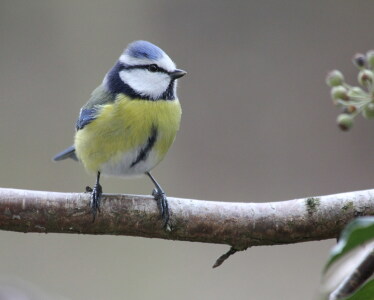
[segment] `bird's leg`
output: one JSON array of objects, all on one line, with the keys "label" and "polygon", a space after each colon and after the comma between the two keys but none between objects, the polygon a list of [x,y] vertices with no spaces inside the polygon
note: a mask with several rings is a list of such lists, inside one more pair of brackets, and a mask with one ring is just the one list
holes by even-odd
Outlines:
[{"label": "bird's leg", "polygon": [[151,172],[146,172],[146,174],[152,181],[155,186],[155,188],[152,193],[152,194],[157,202],[158,207],[163,221],[163,228],[167,231],[171,231],[171,225],[169,221],[169,211],[167,198],[165,193],[161,187],[150,173]]},{"label": "bird's leg", "polygon": [[100,171],[98,171],[95,185],[93,189],[92,190],[90,205],[92,214],[93,216],[93,223],[95,220],[97,212],[100,212],[100,202],[102,194],[102,187],[99,182],[100,178]]}]

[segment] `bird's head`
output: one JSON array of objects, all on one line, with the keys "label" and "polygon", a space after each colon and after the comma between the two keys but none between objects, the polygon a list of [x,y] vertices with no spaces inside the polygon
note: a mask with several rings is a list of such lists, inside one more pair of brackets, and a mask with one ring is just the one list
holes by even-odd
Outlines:
[{"label": "bird's head", "polygon": [[149,42],[145,41],[136,41],[128,45],[117,62],[104,78],[104,84],[110,92],[117,93],[123,93],[132,98],[137,98],[151,100],[172,100],[176,98],[176,80],[186,74],[184,70],[177,69],[174,63],[170,58],[163,50]]}]

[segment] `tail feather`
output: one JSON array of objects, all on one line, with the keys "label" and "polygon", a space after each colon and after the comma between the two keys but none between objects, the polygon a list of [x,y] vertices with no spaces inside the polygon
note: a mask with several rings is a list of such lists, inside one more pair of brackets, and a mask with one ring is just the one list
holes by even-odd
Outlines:
[{"label": "tail feather", "polygon": [[73,146],[71,146],[69,147],[56,155],[57,156],[53,157],[53,161],[58,161],[63,160],[69,158],[74,159],[72,160],[78,161],[78,159],[75,152],[75,147]]}]

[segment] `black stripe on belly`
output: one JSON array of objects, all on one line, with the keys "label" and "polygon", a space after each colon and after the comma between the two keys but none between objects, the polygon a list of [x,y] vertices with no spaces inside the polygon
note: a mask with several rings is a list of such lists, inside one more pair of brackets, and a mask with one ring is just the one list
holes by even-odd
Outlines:
[{"label": "black stripe on belly", "polygon": [[151,130],[151,133],[146,143],[140,150],[138,155],[135,160],[131,163],[130,167],[133,167],[140,162],[146,160],[156,141],[158,132],[157,133],[157,128],[153,126]]}]

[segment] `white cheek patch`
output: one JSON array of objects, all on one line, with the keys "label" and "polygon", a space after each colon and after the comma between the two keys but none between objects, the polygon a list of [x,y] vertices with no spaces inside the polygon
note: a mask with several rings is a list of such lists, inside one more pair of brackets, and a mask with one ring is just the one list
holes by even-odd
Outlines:
[{"label": "white cheek patch", "polygon": [[121,80],[130,86],[134,90],[138,93],[143,96],[149,96],[153,99],[157,99],[165,92],[169,85],[171,80],[169,75],[164,73],[158,72],[149,72],[148,70],[140,69],[134,69],[130,70],[124,70],[119,73]]}]

